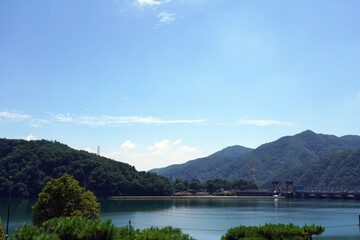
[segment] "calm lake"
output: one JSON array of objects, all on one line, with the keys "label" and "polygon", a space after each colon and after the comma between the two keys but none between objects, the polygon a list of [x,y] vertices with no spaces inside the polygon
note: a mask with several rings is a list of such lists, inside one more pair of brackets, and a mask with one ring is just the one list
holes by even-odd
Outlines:
[{"label": "calm lake", "polygon": [[[151,226],[157,226],[161,227],[170,225],[177,228],[181,228],[184,232],[199,240],[219,240],[228,228],[240,225],[261,225],[267,223],[293,223],[297,225],[312,224],[322,225],[326,228],[325,232],[320,236],[313,239],[360,239],[359,217],[360,211],[360,201],[348,200],[309,200],[295,199],[291,200],[285,199],[239,199],[203,200],[112,200],[100,199],[101,205],[101,219],[112,219],[113,224],[117,226],[127,225],[130,219],[134,228],[147,228]],[[35,203],[36,199],[13,199],[9,230],[11,236],[15,232],[15,228],[21,227],[24,222],[31,224],[31,206]],[[5,232],[8,199],[0,199],[0,214]]]}]

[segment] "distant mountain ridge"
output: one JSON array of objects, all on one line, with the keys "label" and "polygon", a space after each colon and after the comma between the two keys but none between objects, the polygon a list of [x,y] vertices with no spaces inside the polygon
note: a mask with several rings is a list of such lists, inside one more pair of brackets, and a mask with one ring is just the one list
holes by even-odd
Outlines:
[{"label": "distant mountain ridge", "polygon": [[[224,178],[231,180],[239,178],[249,179],[249,167],[251,162],[253,162],[255,166],[256,177],[257,183],[261,186],[267,185],[271,181],[277,181],[279,176],[292,169],[299,169],[318,159],[319,157],[346,150],[352,150],[360,148],[360,136],[354,136],[350,137],[346,136],[342,137],[337,137],[333,135],[317,134],[309,130],[295,135],[283,137],[273,142],[262,145],[245,156],[231,162],[217,170],[215,177]],[[234,170],[229,173],[228,169]]]},{"label": "distant mountain ridge", "polygon": [[218,168],[232,161],[236,158],[253,150],[254,149],[243,147],[244,146],[235,145],[223,149],[217,152],[206,157],[193,160],[187,162],[183,164],[179,164],[171,165],[167,167],[163,168],[153,169],[151,171],[163,176],[169,177],[172,175],[174,180],[176,178],[191,180],[195,178],[201,181],[205,181],[211,178],[211,177]]},{"label": "distant mountain ridge", "polygon": [[[209,159],[212,155],[208,157],[195,160],[174,167],[170,166],[166,168],[168,170],[157,169],[156,172],[161,175],[168,177],[171,173],[175,179],[177,177],[190,180],[196,178],[202,181],[218,178],[222,178],[231,181],[242,178],[250,181],[250,164],[253,163],[255,167],[256,181],[259,186],[268,186],[271,181],[282,179],[289,172],[294,173],[287,180],[297,181],[305,170],[305,167],[322,157],[343,151],[354,150],[360,148],[360,136],[350,135],[339,137],[333,135],[317,134],[312,131],[308,130],[292,136],[285,136],[273,142],[264,144],[255,149],[242,154],[238,156],[224,157]],[[204,172],[203,168],[209,170]]]}]

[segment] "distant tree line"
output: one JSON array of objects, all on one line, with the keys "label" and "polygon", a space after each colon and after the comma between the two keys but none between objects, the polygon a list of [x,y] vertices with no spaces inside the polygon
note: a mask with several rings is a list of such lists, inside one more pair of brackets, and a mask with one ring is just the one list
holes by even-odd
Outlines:
[{"label": "distant tree line", "polygon": [[224,179],[219,179],[209,180],[204,183],[201,183],[198,179],[194,179],[189,182],[188,180],[184,180],[180,179],[176,178],[178,179],[175,179],[174,186],[175,192],[188,191],[198,192],[201,191],[206,191],[210,193],[213,193],[220,189],[227,190],[227,191],[232,190],[258,189],[257,185],[245,180],[241,179],[237,180],[233,182],[230,182]]}]

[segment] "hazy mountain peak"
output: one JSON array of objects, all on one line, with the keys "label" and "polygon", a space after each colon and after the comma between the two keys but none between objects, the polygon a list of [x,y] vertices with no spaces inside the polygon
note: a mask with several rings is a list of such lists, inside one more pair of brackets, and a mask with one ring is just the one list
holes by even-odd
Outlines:
[{"label": "hazy mountain peak", "polygon": [[225,156],[238,157],[243,154],[249,152],[254,149],[249,148],[239,145],[232,145],[234,146],[230,146],[223,149],[210,155],[211,156]]},{"label": "hazy mountain peak", "polygon": [[308,129],[309,130],[306,130],[298,134],[294,135],[295,136],[317,136],[318,134],[314,132],[313,131]]}]

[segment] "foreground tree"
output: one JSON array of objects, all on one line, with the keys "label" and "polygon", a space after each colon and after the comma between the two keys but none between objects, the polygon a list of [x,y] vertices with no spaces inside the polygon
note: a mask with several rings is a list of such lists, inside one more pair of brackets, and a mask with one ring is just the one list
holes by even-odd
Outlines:
[{"label": "foreground tree", "polygon": [[33,224],[38,226],[50,219],[58,217],[76,216],[91,219],[95,219],[99,218],[100,210],[100,205],[97,201],[97,199],[91,191],[84,192],[84,190],[74,178],[67,174],[64,174],[63,176],[57,179],[53,179],[48,182],[40,194],[37,202],[32,208],[32,218]]}]

